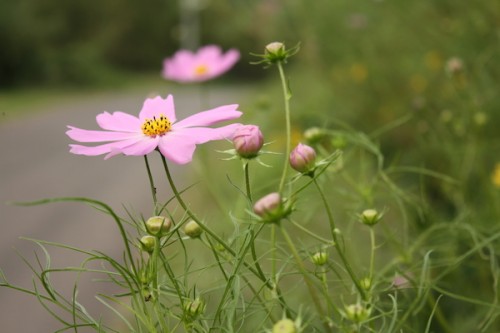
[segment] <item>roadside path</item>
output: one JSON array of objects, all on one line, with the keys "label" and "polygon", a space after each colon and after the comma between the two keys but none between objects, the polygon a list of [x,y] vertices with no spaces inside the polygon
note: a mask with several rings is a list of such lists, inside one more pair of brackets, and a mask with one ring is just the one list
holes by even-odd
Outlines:
[{"label": "roadside path", "polygon": [[[86,129],[97,129],[94,116],[103,111],[122,111],[137,115],[144,100],[151,92],[140,91],[136,93],[122,92],[94,95],[73,101],[46,106],[24,117],[17,117],[0,123],[0,268],[11,283],[32,289],[32,273],[17,254],[16,250],[31,262],[35,262],[34,249],[43,259],[43,253],[30,242],[18,238],[25,237],[61,243],[88,250],[102,251],[117,259],[121,259],[122,251],[118,231],[112,219],[90,207],[80,203],[57,203],[32,207],[5,205],[6,201],[29,201],[47,198],[71,196],[87,197],[105,202],[121,215],[125,213],[124,206],[138,216],[151,214],[152,208],[147,176],[142,158],[119,156],[105,161],[102,157],[89,157],[70,154],[68,145],[71,141],[65,134],[67,124]],[[42,307],[35,298],[0,287],[0,332],[41,333],[52,332],[62,327]],[[208,107],[202,109],[197,86],[175,86],[168,89],[174,96],[178,120],[198,111],[225,104],[239,103],[246,94],[237,87],[210,87]],[[83,277],[79,287],[79,299],[84,304],[91,304],[89,311],[94,314],[99,313],[99,304],[94,299],[95,292],[104,291],[102,284],[94,283]],[[52,267],[79,266],[83,258],[70,252],[51,248]],[[59,276],[52,274],[55,285],[63,287],[64,292],[71,292],[76,276]],[[152,158],[152,170],[158,179],[162,179],[163,175],[157,159]],[[166,186],[159,188],[159,198],[167,198],[169,193]],[[173,173],[178,175],[183,171],[177,166]],[[1,110],[0,114],[9,116],[9,110]]]}]

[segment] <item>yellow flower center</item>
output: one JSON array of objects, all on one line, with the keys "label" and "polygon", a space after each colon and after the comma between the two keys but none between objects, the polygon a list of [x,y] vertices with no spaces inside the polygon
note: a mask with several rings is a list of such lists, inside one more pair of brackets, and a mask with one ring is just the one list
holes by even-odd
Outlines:
[{"label": "yellow flower center", "polygon": [[151,137],[155,137],[159,135],[161,136],[170,131],[171,129],[171,123],[167,117],[162,114],[158,117],[153,117],[153,119],[146,119],[141,128],[143,133]]},{"label": "yellow flower center", "polygon": [[208,67],[205,65],[199,65],[195,67],[194,71],[196,75],[200,76],[205,75],[208,71]]}]

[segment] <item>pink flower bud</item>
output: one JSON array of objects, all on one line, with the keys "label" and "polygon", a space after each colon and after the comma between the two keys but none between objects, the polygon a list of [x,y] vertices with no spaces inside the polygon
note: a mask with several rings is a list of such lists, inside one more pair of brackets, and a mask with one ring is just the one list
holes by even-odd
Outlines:
[{"label": "pink flower bud", "polygon": [[253,158],[257,156],[264,143],[263,136],[258,126],[252,125],[242,125],[237,128],[233,136],[233,142],[235,149],[239,156],[249,159]]},{"label": "pink flower bud", "polygon": [[291,167],[295,170],[299,172],[307,174],[313,171],[315,166],[316,152],[312,147],[299,143],[295,149],[290,153],[289,159]]},{"label": "pink flower bud", "polygon": [[256,214],[261,217],[266,217],[264,216],[270,215],[279,210],[282,204],[280,193],[274,192],[263,197],[257,201],[254,205],[253,209]]}]

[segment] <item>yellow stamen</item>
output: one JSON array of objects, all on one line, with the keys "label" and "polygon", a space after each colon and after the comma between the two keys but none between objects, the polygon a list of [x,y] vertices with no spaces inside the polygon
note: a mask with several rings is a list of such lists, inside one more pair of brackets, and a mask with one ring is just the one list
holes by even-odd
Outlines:
[{"label": "yellow stamen", "polygon": [[205,65],[199,65],[195,67],[194,71],[196,75],[201,76],[207,74],[208,70],[208,67]]},{"label": "yellow stamen", "polygon": [[141,128],[143,133],[151,137],[155,137],[158,135],[162,136],[163,135],[171,130],[171,123],[167,117],[162,114],[158,117],[153,117],[153,119],[146,119]]}]

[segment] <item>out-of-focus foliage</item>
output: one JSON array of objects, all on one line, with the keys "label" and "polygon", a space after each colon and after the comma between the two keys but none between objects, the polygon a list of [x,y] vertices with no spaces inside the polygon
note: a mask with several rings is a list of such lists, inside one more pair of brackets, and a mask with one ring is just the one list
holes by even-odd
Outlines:
[{"label": "out-of-focus foliage", "polygon": [[124,69],[139,70],[159,68],[162,59],[166,53],[175,50],[176,46],[172,41],[177,9],[175,3],[157,0],[148,1],[147,5],[141,2],[108,0],[98,1],[24,0],[26,1],[4,1],[0,3],[0,42],[2,50],[0,54],[0,86],[9,86],[27,83],[93,83],[114,69]]}]

